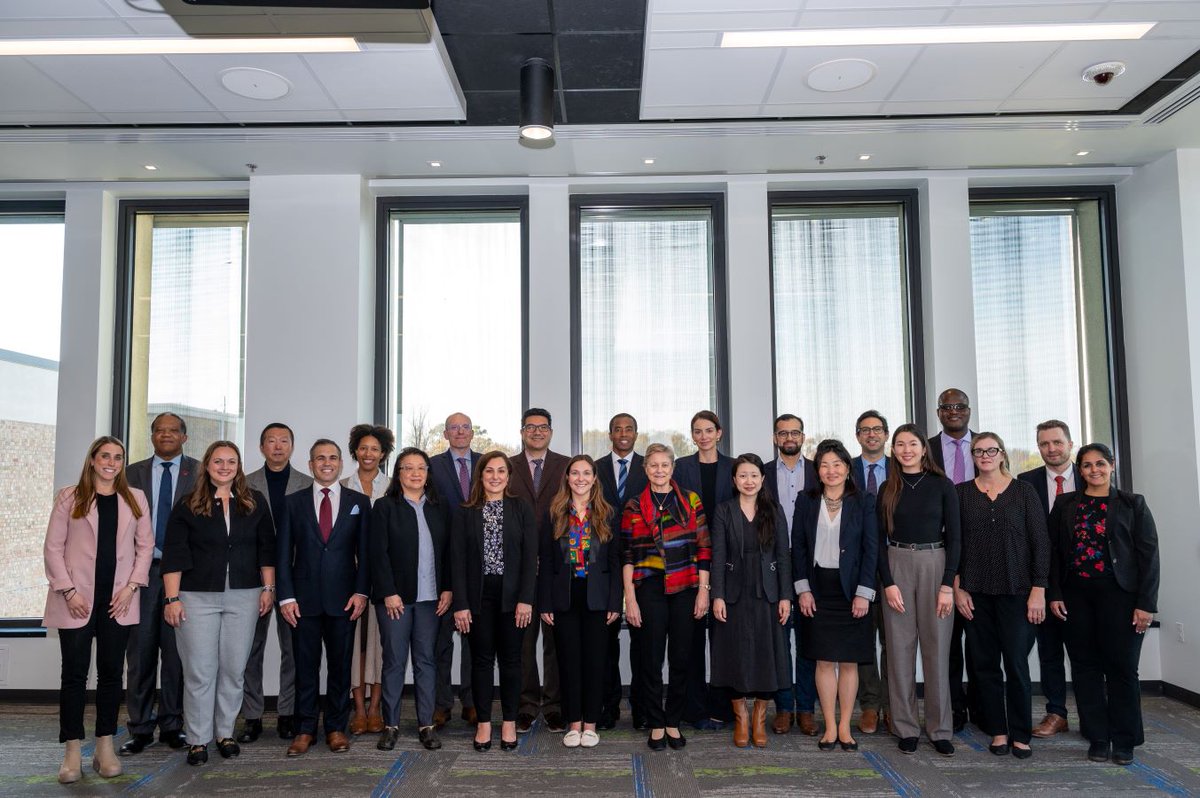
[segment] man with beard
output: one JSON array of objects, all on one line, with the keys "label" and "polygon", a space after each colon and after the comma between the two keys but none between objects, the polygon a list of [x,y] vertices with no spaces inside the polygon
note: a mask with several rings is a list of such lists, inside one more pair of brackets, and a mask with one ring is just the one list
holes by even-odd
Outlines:
[{"label": "man with beard", "polygon": [[[886,419],[878,410],[867,410],[860,415],[856,423],[855,432],[862,453],[852,461],[851,477],[859,489],[876,497],[887,476],[891,460],[884,454],[890,428]],[[878,666],[874,660],[858,665],[859,681],[858,700],[861,710],[859,729],[866,734],[875,733],[881,722],[889,732],[886,649],[881,613],[882,601],[872,603],[870,614],[873,629],[878,635],[880,654]]]}]

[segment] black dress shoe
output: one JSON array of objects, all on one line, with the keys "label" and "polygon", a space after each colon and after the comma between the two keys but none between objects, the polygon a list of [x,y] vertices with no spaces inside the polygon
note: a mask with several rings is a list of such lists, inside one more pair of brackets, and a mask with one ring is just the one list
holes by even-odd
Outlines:
[{"label": "black dress shoe", "polygon": [[555,712],[551,712],[545,715],[546,726],[550,732],[564,732],[566,727],[561,713]]},{"label": "black dress shoe", "polygon": [[843,751],[857,751],[859,747],[857,741],[842,741],[839,739],[838,743]]},{"label": "black dress shoe", "polygon": [[516,725],[517,731],[521,734],[528,733],[536,719],[535,716],[525,713],[520,713],[517,718]]},{"label": "black dress shoe", "polygon": [[292,739],[296,736],[295,721],[294,716],[288,715],[279,715],[277,722],[277,733],[280,739]]},{"label": "black dress shoe", "polygon": [[190,747],[187,756],[187,764],[192,765],[198,765],[207,763],[208,759],[208,752],[207,745],[194,745]]},{"label": "black dress shoe", "polygon": [[634,716],[632,719],[632,726],[635,731],[648,731],[649,729],[648,723],[644,717]]},{"label": "black dress shoe", "polygon": [[1135,758],[1132,750],[1119,749],[1113,748],[1111,758],[1113,763],[1119,766],[1127,766],[1133,764]]},{"label": "black dress shoe", "polygon": [[426,750],[439,750],[442,746],[434,726],[429,726],[419,729],[419,739],[421,743]]},{"label": "black dress shoe", "polygon": [[903,753],[908,754],[912,754],[916,752],[918,745],[918,737],[907,737],[899,740],[898,745],[898,749]]},{"label": "black dress shoe", "polygon": [[681,733],[677,736],[671,736],[668,732],[665,736],[668,746],[673,750],[678,750],[682,749],[686,746],[687,742],[686,738]]},{"label": "black dress shoe", "polygon": [[153,734],[135,734],[119,748],[118,754],[122,756],[132,756],[140,753],[146,748],[154,744],[154,738]]},{"label": "black dress shoe", "polygon": [[597,723],[597,731],[606,731],[614,729],[619,716],[615,717],[611,715],[602,715],[600,719]]},{"label": "black dress shoe", "polygon": [[1031,758],[1033,754],[1032,748],[1020,748],[1014,745],[1011,748],[1011,753],[1015,758],[1023,760]]},{"label": "black dress shoe", "polygon": [[261,717],[257,719],[248,719],[246,720],[242,731],[237,738],[238,743],[253,743],[261,736],[263,729]]},{"label": "black dress shoe", "polygon": [[952,743],[948,740],[937,740],[932,741],[932,745],[936,752],[943,756],[949,757],[955,755],[955,749]]},{"label": "black dress shoe", "polygon": [[508,741],[501,739],[500,748],[503,751],[513,751],[517,749],[519,744],[519,740]]},{"label": "black dress shoe", "polygon": [[647,737],[647,746],[654,751],[662,751],[666,749],[667,745],[667,738],[664,736],[656,739],[652,736]]},{"label": "black dress shoe", "polygon": [[159,741],[167,745],[173,750],[177,750],[182,748],[186,745],[186,741],[181,730],[160,731]]},{"label": "black dress shoe", "polygon": [[1097,762],[1107,762],[1110,758],[1110,745],[1108,741],[1091,741],[1087,756],[1090,761]]},{"label": "black dress shoe", "polygon": [[826,741],[822,740],[818,740],[818,748],[822,751],[833,751],[837,746],[837,741],[835,740]]},{"label": "black dress shoe", "polygon": [[490,750],[492,743],[490,739],[484,742],[473,741],[473,746],[475,751],[480,752]]},{"label": "black dress shoe", "polygon": [[394,750],[398,738],[399,732],[398,727],[386,727],[381,734],[376,746],[378,750],[389,751]]},{"label": "black dress shoe", "polygon": [[240,755],[240,747],[234,739],[230,738],[225,738],[216,742],[219,753],[223,758],[228,759]]},{"label": "black dress shoe", "polygon": [[989,744],[988,749],[991,753],[997,756],[1004,756],[1010,754],[1010,745],[1007,743],[995,744]]}]

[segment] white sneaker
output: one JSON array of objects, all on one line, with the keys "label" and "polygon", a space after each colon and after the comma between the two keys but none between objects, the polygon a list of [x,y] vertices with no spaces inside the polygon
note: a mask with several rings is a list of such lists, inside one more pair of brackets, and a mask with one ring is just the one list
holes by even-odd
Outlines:
[{"label": "white sneaker", "polygon": [[594,731],[589,730],[582,733],[581,738],[580,745],[585,748],[591,748],[597,746],[600,740],[599,735]]},{"label": "white sneaker", "polygon": [[575,730],[571,730],[566,732],[563,739],[563,743],[564,747],[573,748],[581,746],[581,733]]}]

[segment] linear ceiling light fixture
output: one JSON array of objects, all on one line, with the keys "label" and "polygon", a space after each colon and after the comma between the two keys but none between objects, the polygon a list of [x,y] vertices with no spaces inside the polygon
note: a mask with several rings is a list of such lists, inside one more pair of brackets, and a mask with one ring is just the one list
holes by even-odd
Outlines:
[{"label": "linear ceiling light fixture", "polygon": [[1142,38],[1156,23],[1109,23],[917,27],[826,29],[795,29],[724,32],[720,43],[722,48],[909,45],[1059,41],[1119,40]]},{"label": "linear ceiling light fixture", "polygon": [[175,37],[171,38],[124,38],[0,40],[0,55],[29,56],[88,55],[160,55],[183,54],[303,53],[359,52],[361,48],[353,37],[290,37],[228,38],[206,37],[196,38]]}]

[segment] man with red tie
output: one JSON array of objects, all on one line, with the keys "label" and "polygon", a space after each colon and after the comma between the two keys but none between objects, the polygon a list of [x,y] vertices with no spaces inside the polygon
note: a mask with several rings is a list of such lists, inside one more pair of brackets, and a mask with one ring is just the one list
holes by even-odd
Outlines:
[{"label": "man with red tie", "polygon": [[286,754],[290,757],[305,755],[315,740],[319,712],[319,679],[323,643],[328,666],[324,729],[328,748],[336,754],[349,749],[350,681],[354,624],[367,606],[369,574],[367,559],[370,501],[365,495],[337,483],[342,470],[341,449],[333,440],[320,439],[311,446],[309,465],[314,481],[311,489],[298,491],[286,497],[287,510],[277,533],[277,591],[281,613],[292,629],[295,660],[297,734]]}]

